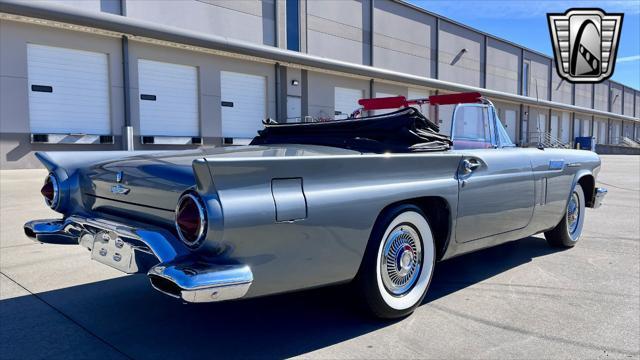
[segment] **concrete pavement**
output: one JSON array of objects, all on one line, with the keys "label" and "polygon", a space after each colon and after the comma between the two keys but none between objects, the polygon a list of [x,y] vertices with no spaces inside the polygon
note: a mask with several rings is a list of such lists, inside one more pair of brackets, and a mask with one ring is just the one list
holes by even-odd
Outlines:
[{"label": "concrete pavement", "polygon": [[22,224],[29,219],[57,216],[47,209],[38,191],[46,172],[35,170],[0,171],[0,358],[177,358],[276,358],[289,357],[320,358],[640,358],[640,156],[604,156],[599,182],[610,190],[603,208],[588,211],[583,238],[575,248],[563,251],[549,248],[541,235],[536,236],[439,263],[426,301],[411,317],[395,322],[376,321],[359,314],[345,286],[227,303],[186,305],[152,290],[145,276],[127,276],[90,260],[88,251],[76,246],[38,245],[23,236]]}]

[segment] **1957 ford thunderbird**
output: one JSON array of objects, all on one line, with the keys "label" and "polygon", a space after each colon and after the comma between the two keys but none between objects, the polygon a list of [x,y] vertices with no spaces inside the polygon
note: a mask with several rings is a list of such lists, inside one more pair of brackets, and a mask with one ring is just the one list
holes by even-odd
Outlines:
[{"label": "1957 ford thunderbird", "polygon": [[[209,302],[260,296],[352,281],[366,307],[376,316],[390,318],[409,315],[425,297],[436,262],[461,254],[543,232],[550,246],[573,247],[579,240],[585,219],[585,207],[598,208],[607,190],[595,187],[601,159],[592,151],[514,147],[491,102],[475,92],[436,96],[413,102],[402,97],[361,100],[362,109],[345,120],[293,124],[268,121],[249,146],[233,146],[174,152],[52,152],[35,154],[50,172],[41,191],[48,206],[62,214],[62,219],[30,221],[23,226],[27,236],[41,243],[78,244],[90,250],[92,259],[127,273],[146,273],[154,289],[187,302]],[[454,108],[448,120],[431,122],[414,105]],[[359,118],[366,110],[400,107],[395,112]]]}]

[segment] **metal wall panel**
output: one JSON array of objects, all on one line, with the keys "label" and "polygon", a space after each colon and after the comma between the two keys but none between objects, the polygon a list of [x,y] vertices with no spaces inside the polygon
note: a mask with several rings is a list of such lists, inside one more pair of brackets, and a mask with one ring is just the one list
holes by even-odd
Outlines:
[{"label": "metal wall panel", "polygon": [[126,12],[128,17],[144,20],[185,29],[237,39],[259,44],[275,45],[275,9],[274,0],[248,1],[210,0],[158,0],[148,1],[126,0]]},{"label": "metal wall panel", "polygon": [[59,5],[66,7],[72,7],[80,10],[87,11],[93,11],[97,12],[101,11],[101,0],[84,0],[80,1],[76,0],[29,0],[35,2],[43,2],[43,3]]},{"label": "metal wall panel", "polygon": [[552,78],[551,91],[552,101],[560,102],[567,104],[572,104],[572,94],[573,84],[563,79],[559,76],[555,67],[551,67]]},{"label": "metal wall panel", "polygon": [[623,92],[622,85],[611,82],[611,91],[610,95],[611,107],[611,112],[619,114],[622,114]]},{"label": "metal wall panel", "polygon": [[608,103],[609,99],[608,95],[609,91],[609,86],[607,81],[601,83],[595,84],[594,95],[594,109],[604,111],[608,111]]},{"label": "metal wall panel", "polygon": [[550,60],[539,55],[525,51],[524,56],[525,60],[530,61],[530,75],[528,96],[539,99],[548,99],[548,93],[550,64]]},{"label": "metal wall panel", "polygon": [[519,78],[519,69],[521,58],[521,52],[519,48],[503,42],[489,38],[487,45],[486,87],[492,89],[509,93],[518,94]]},{"label": "metal wall panel", "polygon": [[483,68],[482,59],[484,59],[484,36],[470,30],[445,21],[441,21],[439,37],[438,41],[439,47],[438,53],[439,57],[438,71],[439,79],[474,86],[481,86],[483,77],[482,70]]},{"label": "metal wall panel", "polygon": [[309,54],[361,64],[370,64],[370,43],[368,30],[370,26],[370,6],[368,1],[362,0],[327,0],[325,1],[307,1],[307,12],[306,16],[307,26],[307,49]]},{"label": "metal wall panel", "polygon": [[592,84],[575,84],[575,105],[587,108],[592,108]]},{"label": "metal wall panel", "polygon": [[390,1],[375,1],[374,6],[374,51],[373,66],[399,71],[421,76],[435,77],[435,62],[436,22],[435,17],[417,11],[401,4]]},{"label": "metal wall panel", "polygon": [[624,87],[624,105],[623,114],[626,115],[630,116],[634,116],[634,93],[633,89],[626,87]]}]

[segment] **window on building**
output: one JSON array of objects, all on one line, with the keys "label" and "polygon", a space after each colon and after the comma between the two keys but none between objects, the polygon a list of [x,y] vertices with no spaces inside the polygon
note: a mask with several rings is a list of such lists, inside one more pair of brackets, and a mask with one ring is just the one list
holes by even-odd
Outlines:
[{"label": "window on building", "polygon": [[522,82],[522,95],[527,96],[529,95],[529,89],[530,69],[530,63],[526,61],[523,63]]},{"label": "window on building", "polygon": [[286,27],[287,49],[294,51],[300,51],[300,13],[299,0],[286,0]]}]

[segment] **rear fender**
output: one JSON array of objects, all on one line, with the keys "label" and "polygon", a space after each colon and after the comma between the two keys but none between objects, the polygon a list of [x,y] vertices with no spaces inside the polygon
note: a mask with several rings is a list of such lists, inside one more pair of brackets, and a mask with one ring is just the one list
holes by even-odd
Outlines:
[{"label": "rear fender", "polygon": [[75,208],[79,213],[83,208],[81,194],[77,191],[80,187],[80,179],[77,175],[77,170],[100,162],[151,153],[158,153],[151,151],[83,151],[63,152],[60,151],[56,152],[36,152],[35,156],[45,167],[48,171],[56,176],[60,187],[60,206],[55,210],[64,214]]}]

